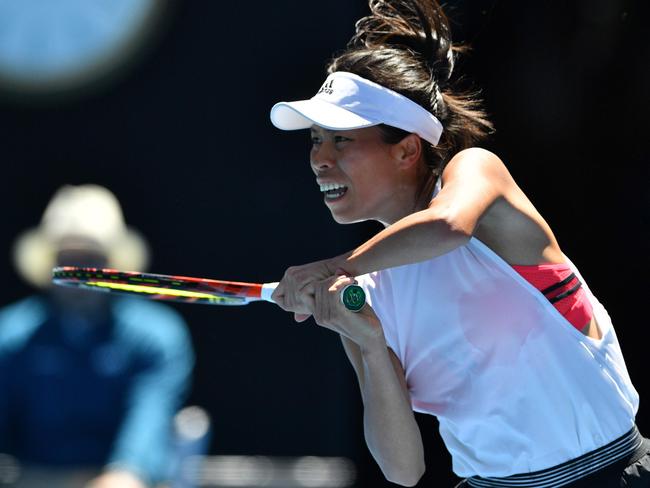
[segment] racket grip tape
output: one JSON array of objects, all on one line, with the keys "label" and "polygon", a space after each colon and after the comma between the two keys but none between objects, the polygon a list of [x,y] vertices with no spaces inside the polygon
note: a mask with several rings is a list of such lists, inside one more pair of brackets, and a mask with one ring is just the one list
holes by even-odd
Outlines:
[{"label": "racket grip tape", "polygon": [[366,294],[361,286],[354,284],[349,284],[343,288],[340,294],[341,301],[348,310],[355,313],[361,311],[366,302]]},{"label": "racket grip tape", "polygon": [[[351,284],[344,287],[340,294],[341,301],[347,309],[353,312],[359,312],[365,304],[366,300],[366,296],[364,290],[359,285]],[[262,286],[260,299],[267,301],[273,302],[271,295],[279,283],[275,282],[273,283],[267,283]]]}]

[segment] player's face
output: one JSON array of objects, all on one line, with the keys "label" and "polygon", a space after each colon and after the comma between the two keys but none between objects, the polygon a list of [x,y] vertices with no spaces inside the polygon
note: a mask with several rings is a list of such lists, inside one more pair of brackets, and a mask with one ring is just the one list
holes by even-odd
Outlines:
[{"label": "player's face", "polygon": [[335,221],[339,223],[350,223],[368,220],[375,220],[387,225],[398,219],[402,209],[397,208],[400,198],[395,198],[400,189],[400,176],[397,163],[393,157],[391,150],[393,146],[382,141],[380,129],[375,127],[342,131],[332,131],[314,125],[311,129],[312,148],[310,155],[311,166],[324,197],[324,201],[330,210]]}]

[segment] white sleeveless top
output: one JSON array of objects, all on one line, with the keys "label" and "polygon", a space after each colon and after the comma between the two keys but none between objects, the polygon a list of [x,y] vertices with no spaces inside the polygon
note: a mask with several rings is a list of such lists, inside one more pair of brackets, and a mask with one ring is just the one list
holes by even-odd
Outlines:
[{"label": "white sleeveless top", "polygon": [[638,405],[638,395],[631,383],[611,320],[603,306],[596,300],[573,265],[573,270],[582,282],[603,335],[602,340],[590,339],[574,328],[544,296],[490,249],[475,237],[468,244],[431,260],[372,273],[358,278],[368,295],[368,300],[381,320],[388,346],[397,354],[403,366],[414,410],[435,415],[439,418],[441,435],[452,457],[454,472],[459,476],[501,477],[540,470],[557,465],[598,448],[623,435],[633,427]]}]

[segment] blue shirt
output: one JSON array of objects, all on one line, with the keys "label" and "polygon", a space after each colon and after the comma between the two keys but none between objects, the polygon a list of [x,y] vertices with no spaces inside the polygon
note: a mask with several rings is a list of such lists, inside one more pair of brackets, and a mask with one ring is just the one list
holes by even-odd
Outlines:
[{"label": "blue shirt", "polygon": [[188,388],[194,359],[190,338],[185,324],[178,314],[167,306],[145,300],[119,297],[112,302],[110,314],[100,323],[74,323],[57,315],[44,298],[32,297],[0,310],[0,452],[12,453],[23,463],[74,468],[109,465],[129,470],[151,484],[166,477],[172,443],[172,418],[182,403]]}]

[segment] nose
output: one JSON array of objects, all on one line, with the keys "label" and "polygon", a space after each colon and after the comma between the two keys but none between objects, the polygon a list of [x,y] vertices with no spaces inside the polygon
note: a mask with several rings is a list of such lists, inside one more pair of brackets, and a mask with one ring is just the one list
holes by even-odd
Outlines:
[{"label": "nose", "polygon": [[326,142],[322,142],[321,144],[313,146],[310,155],[310,163],[314,172],[322,171],[333,167],[336,163],[332,146]]}]

